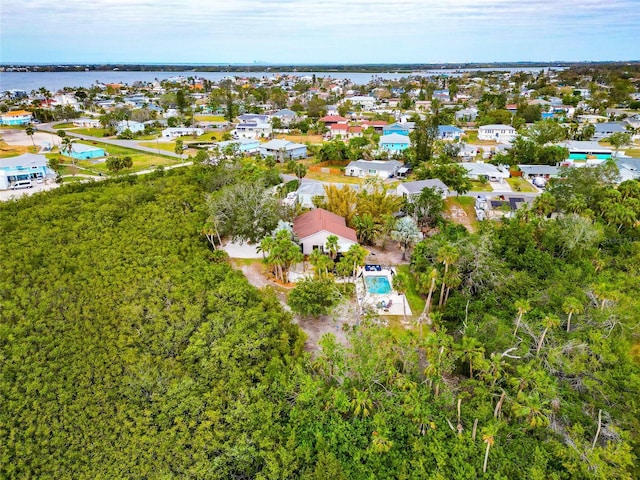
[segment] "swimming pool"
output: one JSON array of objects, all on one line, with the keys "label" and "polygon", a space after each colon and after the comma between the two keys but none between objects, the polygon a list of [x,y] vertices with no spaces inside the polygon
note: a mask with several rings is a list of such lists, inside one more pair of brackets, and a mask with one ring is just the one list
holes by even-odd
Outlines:
[{"label": "swimming pool", "polygon": [[383,295],[390,294],[392,291],[391,285],[387,276],[381,275],[373,275],[364,277],[367,291],[371,294],[381,294]]}]

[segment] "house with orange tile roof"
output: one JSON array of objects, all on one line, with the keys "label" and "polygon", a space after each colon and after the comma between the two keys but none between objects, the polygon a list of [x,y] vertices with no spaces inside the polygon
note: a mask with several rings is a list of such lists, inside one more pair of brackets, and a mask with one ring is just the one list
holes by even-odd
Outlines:
[{"label": "house with orange tile roof", "polygon": [[308,255],[318,248],[323,252],[329,236],[334,235],[338,237],[338,244],[340,253],[348,250],[350,246],[358,243],[355,230],[348,227],[344,218],[326,210],[319,208],[310,211],[295,218],[293,225],[293,231],[299,240],[302,247],[303,254]]},{"label": "house with orange tile roof", "polygon": [[31,112],[23,110],[17,110],[4,113],[0,115],[0,125],[6,126],[27,125],[31,123],[33,119],[33,116]]}]

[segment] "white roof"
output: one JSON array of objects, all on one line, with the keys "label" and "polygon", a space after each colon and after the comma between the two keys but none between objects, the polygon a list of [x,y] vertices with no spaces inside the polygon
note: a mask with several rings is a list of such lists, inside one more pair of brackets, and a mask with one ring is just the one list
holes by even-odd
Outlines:
[{"label": "white roof", "polygon": [[408,136],[395,133],[391,133],[391,134],[381,136],[380,138],[380,142],[381,144],[386,143],[399,143],[408,144],[410,143],[410,139]]},{"label": "white roof", "polygon": [[488,125],[484,125],[479,127],[479,129],[492,130],[507,130],[515,132],[515,128],[510,125],[495,124],[492,124]]},{"label": "white roof", "polygon": [[7,158],[0,158],[0,168],[12,168],[20,166],[22,167],[33,166],[47,166],[47,158],[43,155],[39,155],[30,153],[26,153],[19,156]]},{"label": "white roof", "polygon": [[499,169],[495,166],[491,164],[482,163],[476,162],[462,162],[458,165],[460,165],[467,170],[469,174],[474,175],[480,175],[492,177],[500,177],[507,178],[510,176],[508,172],[505,172]]},{"label": "white roof", "polygon": [[394,160],[385,161],[383,160],[373,160],[369,161],[365,160],[360,160],[356,161],[353,161],[348,164],[347,168],[351,168],[356,167],[365,170],[374,169],[380,171],[394,171],[403,165],[401,162]]},{"label": "white roof", "polygon": [[399,185],[404,188],[411,194],[421,193],[425,188],[431,188],[438,189],[444,192],[448,190],[448,187],[441,180],[437,179],[428,179],[424,180],[409,182],[405,182]]}]

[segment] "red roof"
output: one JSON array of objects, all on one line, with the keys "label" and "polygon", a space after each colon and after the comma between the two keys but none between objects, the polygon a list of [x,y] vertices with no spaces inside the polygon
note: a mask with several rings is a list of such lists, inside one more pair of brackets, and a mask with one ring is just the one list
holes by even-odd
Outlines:
[{"label": "red roof", "polygon": [[360,133],[363,131],[363,127],[359,126],[350,126],[349,128],[348,126],[348,131],[352,133]]},{"label": "red roof", "polygon": [[377,120],[369,121],[371,120],[367,120],[360,122],[365,126],[384,126],[388,124],[389,123],[383,120]]},{"label": "red roof", "polygon": [[349,126],[348,124],[344,123],[342,124],[332,124],[330,127],[331,130],[344,130],[344,131],[348,130]]},{"label": "red roof", "polygon": [[341,116],[335,115],[328,115],[326,116],[321,118],[319,121],[327,123],[344,123],[348,121],[349,120]]},{"label": "red roof", "polygon": [[351,241],[357,242],[356,231],[346,226],[346,222],[344,218],[340,216],[320,208],[319,208],[296,217],[293,226],[293,231],[300,240],[322,231],[326,231],[330,233]]}]

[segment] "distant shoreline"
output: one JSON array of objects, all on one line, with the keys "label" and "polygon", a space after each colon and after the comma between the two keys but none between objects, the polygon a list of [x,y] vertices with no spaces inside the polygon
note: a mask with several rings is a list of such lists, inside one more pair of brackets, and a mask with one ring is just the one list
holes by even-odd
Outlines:
[{"label": "distant shoreline", "polygon": [[7,63],[0,64],[0,71],[10,72],[14,71],[25,72],[70,72],[93,71],[137,71],[160,72],[176,72],[180,71],[246,73],[267,71],[275,73],[282,72],[316,72],[320,71],[330,73],[410,73],[423,70],[446,70],[499,69],[524,67],[559,68],[601,66],[627,66],[640,64],[639,60],[631,61],[573,62],[514,62],[440,63],[390,64],[328,64],[306,65],[287,65],[253,64],[249,65],[231,64],[226,65],[216,64],[163,64],[149,63],[65,64],[49,64],[51,65]]}]

